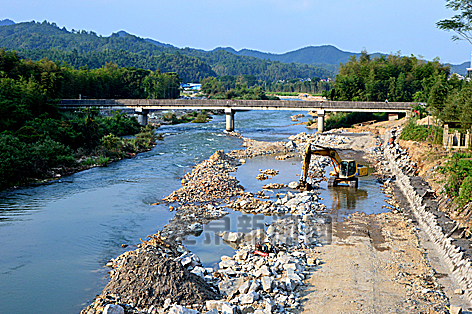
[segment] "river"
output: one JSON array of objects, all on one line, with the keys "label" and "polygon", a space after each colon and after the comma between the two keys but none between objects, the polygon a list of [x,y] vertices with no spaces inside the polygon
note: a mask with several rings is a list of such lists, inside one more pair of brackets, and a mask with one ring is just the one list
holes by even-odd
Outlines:
[{"label": "river", "polygon": [[[124,160],[102,168],[95,168],[72,175],[46,185],[25,187],[0,193],[0,313],[77,313],[101,291],[108,281],[106,262],[125,251],[120,244],[136,244],[143,238],[160,230],[174,215],[163,205],[152,205],[179,187],[181,177],[197,163],[207,158],[215,151],[221,149],[227,151],[240,148],[241,140],[227,136],[223,132],[225,125],[225,116],[215,116],[211,122],[206,124],[185,124],[161,127],[158,131],[164,134],[165,139],[149,152],[139,154],[136,158]],[[288,136],[301,132],[315,132],[306,129],[303,125],[293,125],[290,116],[301,112],[273,111],[236,112],[235,119],[236,130],[246,137],[263,140],[286,140]],[[257,158],[240,167],[236,176],[248,190],[259,190],[254,177],[254,169],[276,167],[272,165],[267,165],[269,158]],[[232,250],[225,246],[214,247],[197,245],[190,248],[200,255],[204,264],[210,265],[218,259],[220,254],[229,254]],[[300,164],[297,160],[284,163],[282,174],[273,181],[295,178],[294,173],[300,173]],[[379,187],[370,178],[371,190],[375,190]],[[233,213],[229,216],[235,221],[239,213]],[[340,199],[350,199],[343,191]],[[325,190],[326,198],[334,192]],[[262,222],[272,218],[265,217]]]}]

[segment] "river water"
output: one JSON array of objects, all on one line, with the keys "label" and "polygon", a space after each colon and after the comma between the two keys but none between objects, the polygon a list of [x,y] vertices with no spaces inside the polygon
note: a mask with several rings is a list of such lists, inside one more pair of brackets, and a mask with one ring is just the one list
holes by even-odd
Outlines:
[{"label": "river water", "polygon": [[[165,140],[158,143],[155,148],[134,158],[121,161],[102,168],[94,168],[46,185],[27,187],[0,192],[0,313],[77,313],[101,291],[108,281],[107,269],[103,266],[111,259],[125,251],[120,244],[137,244],[143,238],[160,230],[174,215],[163,205],[151,205],[178,188],[184,173],[219,149],[229,150],[241,148],[239,139],[227,136],[223,132],[225,125],[225,116],[215,116],[212,122],[205,124],[186,124],[161,127],[158,131],[164,133]],[[311,132],[302,125],[293,125],[289,117],[300,112],[272,111],[236,112],[235,119],[236,130],[246,137],[263,140],[286,140],[288,136],[301,132]],[[258,157],[241,166],[236,175],[248,191],[258,191],[262,184],[255,179],[255,170],[262,167],[279,169],[282,173],[272,181],[286,183],[297,179],[296,174],[300,172],[300,163],[296,159],[274,164],[274,158]],[[363,205],[371,209],[382,202],[375,179],[366,179],[367,189],[359,199],[340,190],[339,204],[349,212]],[[199,255],[205,265],[213,265],[222,254],[231,254],[232,249],[224,245],[199,245],[200,239],[194,239],[197,243],[188,247]],[[255,228],[275,217],[252,217],[252,222]],[[231,230],[236,231],[239,213],[230,213]],[[332,199],[335,192],[324,189],[322,196]]]}]

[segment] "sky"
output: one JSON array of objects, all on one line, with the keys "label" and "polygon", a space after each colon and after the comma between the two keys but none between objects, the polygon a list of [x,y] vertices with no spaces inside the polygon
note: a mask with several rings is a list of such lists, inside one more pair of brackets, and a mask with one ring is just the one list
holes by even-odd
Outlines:
[{"label": "sky", "polygon": [[219,47],[232,47],[238,50],[245,48],[273,53],[283,53],[309,46],[332,45],[344,51],[359,52],[365,48],[367,52],[398,53],[409,56],[414,55],[431,61],[438,56],[441,62],[457,64],[470,60],[472,45],[466,41],[455,42],[450,39],[453,33],[440,30],[434,25],[437,21],[453,16],[455,11],[445,8],[446,0],[259,0],[201,0],[197,1],[181,0],[85,0],[74,1],[54,0],[0,0],[0,19],[11,19],[17,23],[35,20],[41,22],[46,20],[68,29],[93,31],[102,36],[108,36],[120,30],[145,38],[149,38],[178,47],[188,47],[209,50]]}]

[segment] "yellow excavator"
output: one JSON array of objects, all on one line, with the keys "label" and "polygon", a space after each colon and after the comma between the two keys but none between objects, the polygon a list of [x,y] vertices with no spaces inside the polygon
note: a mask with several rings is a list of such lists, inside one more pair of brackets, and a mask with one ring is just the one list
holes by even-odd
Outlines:
[{"label": "yellow excavator", "polygon": [[312,155],[326,156],[330,158],[333,166],[334,170],[330,172],[330,177],[328,181],[328,187],[333,187],[339,184],[346,184],[350,187],[354,188],[358,188],[358,176],[368,176],[368,168],[359,164],[354,160],[342,160],[335,149],[314,145],[308,143],[306,148],[303,162],[302,175],[300,179],[300,190],[304,191],[308,191],[312,189],[311,185],[307,181],[309,167]]}]

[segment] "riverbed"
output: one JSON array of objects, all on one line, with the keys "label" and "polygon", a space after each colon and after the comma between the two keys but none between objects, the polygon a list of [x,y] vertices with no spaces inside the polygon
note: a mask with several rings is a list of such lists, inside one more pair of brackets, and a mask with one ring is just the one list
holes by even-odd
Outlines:
[{"label": "riverbed", "polygon": [[[152,205],[179,187],[181,177],[197,163],[209,157],[214,151],[222,149],[226,152],[240,148],[240,139],[224,135],[225,116],[216,116],[209,124],[186,124],[162,127],[157,131],[164,134],[164,141],[158,143],[154,149],[135,158],[121,161],[104,168],[94,168],[45,185],[27,187],[0,193],[0,243],[2,250],[0,259],[0,313],[77,313],[102,290],[108,280],[106,262],[139,243],[140,239],[161,229],[174,216],[165,205]],[[285,140],[291,135],[301,132],[311,133],[317,130],[308,130],[302,125],[293,125],[290,116],[301,112],[263,111],[239,112],[235,115],[236,130],[246,137],[267,141]],[[259,157],[249,161],[238,169],[237,177],[248,191],[258,191],[262,183],[256,180],[254,170],[260,168],[276,168],[281,173],[270,181],[281,183],[298,180],[300,160],[275,161],[272,157]],[[378,193],[378,186],[371,177],[365,182],[369,189],[359,197],[346,194],[342,187],[330,191],[324,187],[322,193],[327,200],[338,198],[340,206],[346,205],[349,212],[361,206],[371,209],[383,200],[369,197]],[[199,254],[204,264],[212,266],[221,255],[232,251],[228,246],[197,245],[189,248]],[[237,231],[240,213],[230,212],[230,230]],[[256,227],[275,217],[257,217],[250,215],[251,223]],[[122,244],[131,245],[122,249]],[[363,200],[374,200],[372,204]]]}]

